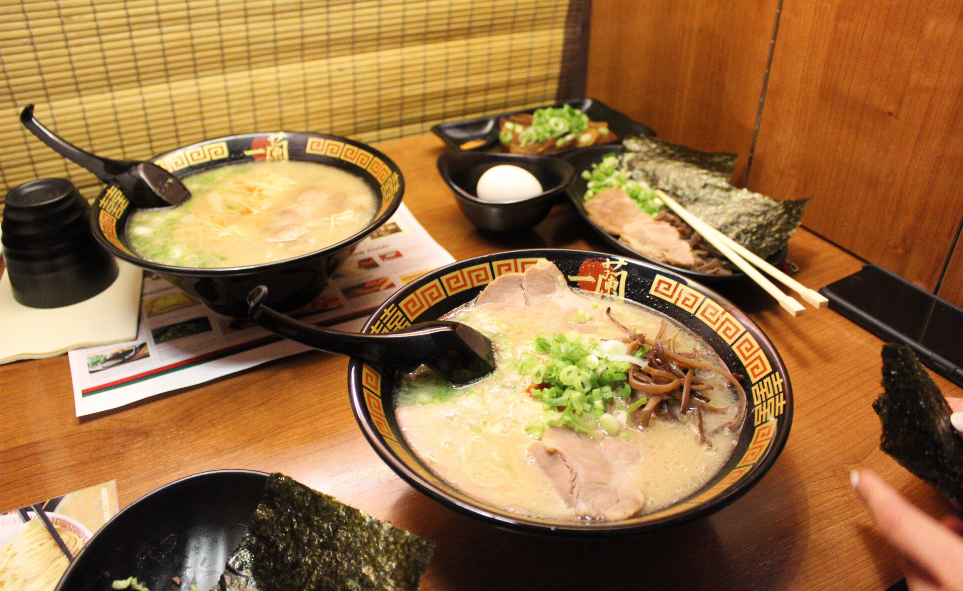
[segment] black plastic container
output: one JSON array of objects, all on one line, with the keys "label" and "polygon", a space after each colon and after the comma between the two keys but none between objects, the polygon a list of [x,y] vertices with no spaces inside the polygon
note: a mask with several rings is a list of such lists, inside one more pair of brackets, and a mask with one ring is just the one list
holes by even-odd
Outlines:
[{"label": "black plastic container", "polygon": [[[443,154],[437,159],[437,167],[441,176],[453,191],[458,205],[464,215],[478,228],[489,232],[510,233],[520,233],[529,231],[546,217],[554,204],[564,200],[565,190],[574,178],[574,168],[565,160],[553,157],[511,154],[497,154],[468,151],[451,151]],[[544,189],[540,195],[529,198],[503,202],[485,202],[476,197],[477,180],[491,167],[506,164],[516,166],[528,171],[537,179]]]},{"label": "black plastic container", "polygon": [[2,249],[15,300],[26,306],[36,308],[56,308],[78,303],[99,294],[111,285],[118,275],[119,269],[116,259],[97,244],[90,229],[90,206],[69,180],[60,178],[46,178],[27,182],[9,191],[6,196],[2,224]]}]

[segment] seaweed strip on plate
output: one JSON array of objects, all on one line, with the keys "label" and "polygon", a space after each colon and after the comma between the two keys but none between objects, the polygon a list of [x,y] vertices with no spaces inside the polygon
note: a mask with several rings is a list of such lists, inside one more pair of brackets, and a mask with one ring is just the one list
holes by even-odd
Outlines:
[{"label": "seaweed strip on plate", "polygon": [[647,136],[626,138],[622,141],[626,149],[622,156],[623,165],[650,185],[671,195],[684,207],[700,218],[759,256],[765,258],[781,250],[799,225],[807,199],[791,200],[779,200],[731,185],[729,181],[735,162],[735,155],[730,153],[708,153]]},{"label": "seaweed strip on plate", "polygon": [[935,487],[957,506],[963,506],[963,441],[950,422],[951,409],[943,394],[909,347],[897,344],[886,344],[882,350],[884,391],[873,404],[873,408],[880,418],[882,424],[881,449],[913,474]]},{"label": "seaweed strip on plate", "polygon": [[415,590],[433,552],[434,543],[377,519],[280,474],[271,474],[246,536],[230,561],[227,576],[234,570],[241,575],[227,588],[250,589],[247,574],[252,575],[259,591],[377,590]]}]

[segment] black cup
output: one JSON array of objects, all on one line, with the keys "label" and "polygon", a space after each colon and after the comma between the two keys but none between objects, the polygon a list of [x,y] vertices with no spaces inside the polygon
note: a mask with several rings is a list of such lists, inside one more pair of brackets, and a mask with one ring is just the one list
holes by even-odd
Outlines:
[{"label": "black cup", "polygon": [[5,198],[0,241],[15,301],[26,306],[36,308],[56,308],[81,302],[102,292],[114,282],[119,271],[116,259],[97,244],[90,227],[90,206],[68,179],[47,178],[27,182],[9,191]]}]

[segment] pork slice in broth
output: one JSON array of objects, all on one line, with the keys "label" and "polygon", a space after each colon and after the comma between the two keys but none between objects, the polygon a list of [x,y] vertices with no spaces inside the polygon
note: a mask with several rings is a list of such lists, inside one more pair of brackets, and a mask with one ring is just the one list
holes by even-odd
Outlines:
[{"label": "pork slice in broth", "polygon": [[344,210],[347,206],[347,198],[343,192],[332,192],[318,187],[308,186],[301,190],[292,202],[281,209],[270,221],[267,225],[269,232],[267,239],[271,241],[280,242],[292,241],[308,232],[309,228],[324,222],[330,222],[332,214]]},{"label": "pork slice in broth", "polygon": [[493,281],[480,293],[475,302],[478,306],[490,304],[504,304],[522,307],[526,305],[525,295],[522,286],[522,281],[523,275],[520,273],[509,273],[498,277]]},{"label": "pork slice in broth", "polygon": [[546,430],[541,441],[530,446],[529,452],[569,506],[573,508],[578,517],[594,519],[620,520],[631,516],[642,508],[645,499],[634,479],[629,476],[631,469],[639,463],[639,450],[628,442],[609,437],[595,439],[564,428],[553,427]]},{"label": "pork slice in broth", "polygon": [[546,306],[549,301],[560,307],[565,314],[579,310],[592,310],[592,303],[574,292],[568,285],[564,276],[557,266],[546,260],[542,259],[525,271],[522,280],[522,286],[526,300],[526,306],[533,308]]},{"label": "pork slice in broth", "polygon": [[543,259],[539,261],[524,272],[522,280],[522,287],[528,300],[550,297],[554,296],[564,291],[569,291],[564,277],[559,269],[548,261]]},{"label": "pork slice in broth", "polygon": [[[579,295],[569,287],[563,274],[553,263],[543,259],[530,267],[523,273],[510,273],[498,277],[479,294],[474,303],[476,307],[498,314],[503,307],[508,307],[504,312],[515,314],[517,308],[523,307],[526,312],[523,318],[519,318],[516,327],[520,332],[540,333],[563,332],[577,328],[584,333],[605,334],[611,339],[623,336],[621,330],[612,322],[605,317],[605,308],[598,305],[593,301]],[[578,324],[573,319],[579,310],[584,321]]]}]

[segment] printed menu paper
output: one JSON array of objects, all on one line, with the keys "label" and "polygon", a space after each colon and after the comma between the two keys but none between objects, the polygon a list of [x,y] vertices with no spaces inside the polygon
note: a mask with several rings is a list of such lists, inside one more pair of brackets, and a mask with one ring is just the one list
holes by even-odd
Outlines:
[{"label": "printed menu paper", "polygon": [[0,589],[27,589],[35,591],[52,591],[69,565],[69,561],[39,516],[40,511],[44,514],[71,554],[75,556],[91,538],[118,510],[116,481],[109,481],[104,483],[75,491],[68,494],[0,515],[0,576]]},{"label": "printed menu paper", "polygon": [[[142,293],[141,315],[137,337],[132,341],[68,352],[77,417],[117,408],[152,396],[202,383],[276,359],[309,350],[307,346],[276,336],[245,319],[233,319],[216,314],[160,277],[145,272]],[[370,314],[395,290],[427,272],[454,261],[453,257],[438,245],[402,204],[394,216],[374,233],[360,243],[353,254],[334,274],[324,292],[314,301],[290,315],[304,322],[346,330],[358,330]]]}]

